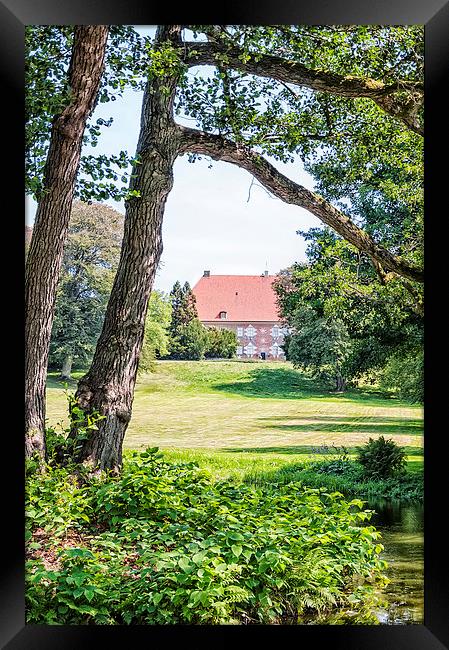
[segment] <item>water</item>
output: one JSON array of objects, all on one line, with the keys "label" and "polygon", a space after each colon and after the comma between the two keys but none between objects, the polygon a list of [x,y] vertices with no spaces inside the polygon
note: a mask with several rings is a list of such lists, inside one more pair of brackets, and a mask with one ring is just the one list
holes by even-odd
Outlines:
[{"label": "water", "polygon": [[391,581],[384,591],[388,604],[386,608],[375,613],[382,624],[423,624],[424,614],[424,594],[423,590],[424,574],[424,534],[423,505],[418,503],[409,503],[380,499],[369,501],[366,507],[376,511],[370,522],[382,533],[381,541],[385,548],[381,555],[389,564],[386,574]]}]

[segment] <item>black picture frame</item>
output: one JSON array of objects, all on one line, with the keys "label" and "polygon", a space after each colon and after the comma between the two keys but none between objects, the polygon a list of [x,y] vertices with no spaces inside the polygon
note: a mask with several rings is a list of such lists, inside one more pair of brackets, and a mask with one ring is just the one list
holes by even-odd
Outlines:
[{"label": "black picture frame", "polygon": [[[361,650],[442,650],[449,648],[449,590],[446,555],[447,541],[444,528],[447,509],[443,478],[447,472],[444,417],[441,426],[437,418],[445,405],[445,382],[436,378],[444,346],[447,327],[441,311],[445,295],[443,288],[445,279],[445,250],[449,239],[441,233],[447,219],[445,212],[445,159],[444,127],[447,135],[447,105],[443,100],[445,73],[449,66],[449,3],[441,0],[341,0],[331,3],[327,0],[264,0],[243,4],[236,1],[211,3],[209,8],[198,8],[187,3],[179,10],[162,3],[156,5],[130,0],[2,0],[0,4],[0,63],[4,107],[7,111],[4,136],[10,136],[11,142],[7,149],[7,195],[12,208],[8,213],[16,244],[14,283],[10,282],[11,266],[5,274],[4,300],[9,304],[18,303],[17,314],[22,312],[18,279],[23,278],[23,204],[24,26],[30,24],[153,24],[177,22],[196,24],[424,24],[426,49],[425,205],[426,313],[425,357],[426,377],[425,406],[425,604],[423,625],[333,626],[110,626],[25,626],[24,593],[24,459],[19,407],[4,419],[4,439],[7,444],[3,464],[10,471],[2,493],[4,525],[2,534],[3,568],[1,581],[0,646],[12,650],[101,648],[114,642],[157,647],[174,643],[193,648],[239,644],[251,647],[256,643],[289,643],[301,648],[324,647]],[[15,331],[14,391],[20,393],[23,377],[17,359],[23,347],[20,327],[13,327]],[[7,398],[6,413],[11,408]]]}]

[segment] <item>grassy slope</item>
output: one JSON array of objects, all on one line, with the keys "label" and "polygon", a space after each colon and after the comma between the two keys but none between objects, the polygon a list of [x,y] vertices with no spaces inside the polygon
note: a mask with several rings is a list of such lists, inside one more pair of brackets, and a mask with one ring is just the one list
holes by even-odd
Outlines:
[{"label": "grassy slope", "polygon": [[[422,408],[379,395],[372,389],[356,390],[343,394],[329,394],[286,363],[223,361],[202,362],[158,362],[156,373],[139,378],[136,390],[132,418],[125,439],[124,447],[137,449],[157,445],[173,459],[198,461],[219,476],[242,475],[249,471],[274,469],[288,463],[319,456],[321,445],[343,445],[351,449],[373,437],[383,435],[408,448],[409,470],[422,470]],[[47,394],[47,416],[51,425],[65,419],[66,403],[62,384],[50,375]]]}]

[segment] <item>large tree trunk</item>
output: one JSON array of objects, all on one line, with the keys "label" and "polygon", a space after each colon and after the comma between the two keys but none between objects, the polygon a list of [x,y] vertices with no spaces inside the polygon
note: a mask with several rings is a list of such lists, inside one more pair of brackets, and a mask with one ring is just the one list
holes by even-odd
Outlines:
[{"label": "large tree trunk", "polygon": [[72,356],[68,353],[64,359],[64,360],[61,371],[60,376],[61,379],[71,379],[72,361],[73,363]]},{"label": "large tree trunk", "polygon": [[335,378],[336,382],[336,391],[339,392],[343,392],[346,390],[346,386],[347,386],[345,378],[339,374],[337,374]]},{"label": "large tree trunk", "polygon": [[[119,470],[122,463],[122,443],[131,415],[138,362],[143,342],[146,313],[155,275],[162,251],[162,223],[166,200],[173,184],[173,166],[179,150],[179,135],[173,119],[173,105],[178,79],[177,75],[155,77],[148,81],[143,102],[140,135],[137,150],[140,163],[135,167],[130,189],[139,192],[140,197],[129,199],[126,204],[125,226],[120,261],[108,305],[102,330],[89,371],[79,382],[76,398],[86,413],[97,411],[104,417],[83,445],[76,460],[89,464],[96,470]],[[155,45],[166,40],[179,41],[181,26],[164,26],[157,29]],[[70,435],[76,436],[76,429]]]},{"label": "large tree trunk", "polygon": [[76,26],[69,73],[70,103],[54,121],[44,175],[44,189],[38,206],[33,233],[27,257],[25,276],[25,442],[27,458],[36,454],[42,461],[45,457],[45,387],[49,345],[53,320],[56,291],[62,260],[64,244],[68,229],[75,182],[78,170],[83,136],[87,120],[95,103],[103,69],[108,26]]}]

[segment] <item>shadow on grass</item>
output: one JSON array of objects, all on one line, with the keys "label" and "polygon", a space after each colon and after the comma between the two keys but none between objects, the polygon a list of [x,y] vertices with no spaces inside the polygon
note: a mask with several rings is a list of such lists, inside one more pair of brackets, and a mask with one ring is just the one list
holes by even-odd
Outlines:
[{"label": "shadow on grass", "polygon": [[76,390],[79,378],[85,374],[85,372],[82,371],[74,373],[71,379],[61,379],[58,372],[48,373],[46,386],[49,388],[63,390],[67,389],[70,390]]},{"label": "shadow on grass", "polygon": [[271,430],[276,429],[287,433],[298,432],[308,432],[312,431],[328,433],[363,433],[383,435],[423,435],[423,420],[415,419],[372,417],[352,418],[349,416],[308,416],[305,423],[294,424],[278,423],[279,420],[291,420],[296,418],[259,418],[270,421],[263,425],[263,427]]},{"label": "shadow on grass", "polygon": [[371,401],[375,403],[385,401],[390,404],[395,399],[386,394],[373,389],[355,389],[342,393],[334,392],[325,388],[322,383],[307,377],[299,371],[287,368],[266,369],[262,368],[257,368],[249,372],[250,380],[237,381],[230,383],[213,384],[212,388],[217,391],[248,397],[287,399],[324,399],[335,398],[345,400],[359,400],[364,402]]},{"label": "shadow on grass", "polygon": [[[296,445],[293,446],[259,447],[231,448],[221,448],[220,451],[230,453],[275,453],[293,455],[318,455],[324,459],[328,456],[334,456],[338,455],[339,447],[336,449],[331,446],[327,447],[328,453],[324,453],[324,447],[319,445]],[[407,456],[423,456],[423,448],[416,446],[408,446],[404,447]],[[357,451],[357,446],[344,446],[349,454],[355,454]]]}]

